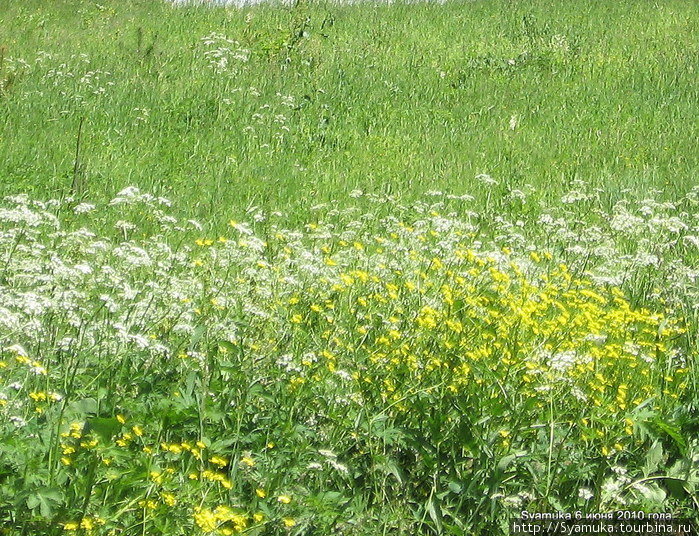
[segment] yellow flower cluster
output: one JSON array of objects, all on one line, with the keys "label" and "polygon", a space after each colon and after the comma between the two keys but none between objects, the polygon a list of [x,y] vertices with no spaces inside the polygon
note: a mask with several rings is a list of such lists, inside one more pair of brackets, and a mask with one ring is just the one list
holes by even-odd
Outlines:
[{"label": "yellow flower cluster", "polygon": [[64,531],[69,532],[75,532],[80,530],[84,531],[88,534],[92,534],[95,529],[105,524],[105,520],[99,517],[83,517],[80,521],[76,521],[65,523],[63,526]]},{"label": "yellow flower cluster", "polygon": [[249,516],[224,505],[219,505],[214,510],[197,508],[193,516],[196,525],[205,533],[215,533],[224,536],[228,536],[241,532],[247,528],[249,524]]},{"label": "yellow flower cluster", "polygon": [[[394,413],[410,414],[413,393],[425,389],[437,396],[460,396],[471,394],[488,399],[508,399],[503,386],[533,402],[532,411],[541,413],[553,395],[565,399],[571,416],[581,412],[591,418],[590,428],[597,429],[600,421],[611,417],[618,425],[605,425],[602,435],[579,429],[582,438],[593,438],[598,448],[620,450],[629,434],[623,419],[646,399],[678,399],[688,388],[685,368],[674,366],[672,342],[684,331],[679,320],[642,307],[634,307],[620,288],[601,286],[572,272],[566,264],[552,265],[552,254],[533,252],[525,263],[506,254],[489,255],[458,246],[451,261],[412,250],[409,254],[416,268],[409,270],[396,270],[388,277],[385,265],[359,271],[336,264],[337,279],[319,279],[302,298],[296,296],[281,305],[297,334],[316,329],[328,346],[316,351],[329,372],[348,371],[366,397],[369,384]],[[301,360],[301,369],[288,376],[288,387],[295,392],[306,383],[322,381],[322,371],[310,360]],[[334,314],[332,322],[324,317],[327,310],[346,311],[348,303],[350,314]],[[502,437],[507,446],[511,438]]]},{"label": "yellow flower cluster", "polygon": [[226,474],[209,470],[204,470],[202,473],[202,478],[206,480],[220,483],[225,489],[232,489],[232,482],[228,478]]},{"label": "yellow flower cluster", "polygon": [[193,445],[189,442],[185,441],[180,443],[170,443],[164,442],[160,444],[162,450],[178,455],[184,452],[189,452],[195,459],[201,460],[202,456],[202,450],[206,448],[206,446],[202,441],[198,441]]}]

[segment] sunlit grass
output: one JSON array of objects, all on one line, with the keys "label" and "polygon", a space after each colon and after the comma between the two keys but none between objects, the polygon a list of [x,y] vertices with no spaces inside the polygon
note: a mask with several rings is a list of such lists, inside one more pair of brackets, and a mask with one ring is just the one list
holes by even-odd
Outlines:
[{"label": "sunlit grass", "polygon": [[[297,9],[262,7],[243,9],[172,8],[167,2],[135,1],[118,4],[6,1],[0,8],[3,55],[3,110],[0,119],[0,183],[6,192],[31,190],[37,196],[65,194],[74,182],[76,139],[80,120],[84,117],[78,188],[105,198],[134,183],[154,193],[184,198],[193,214],[225,217],[229,212],[257,205],[272,209],[294,207],[294,217],[304,216],[310,203],[343,197],[355,188],[417,197],[431,189],[479,195],[473,177],[485,172],[514,188],[546,185],[545,195],[563,192],[575,178],[603,188],[613,201],[627,188],[641,196],[651,186],[683,192],[694,183],[698,163],[695,155],[697,94],[699,14],[695,3],[616,2],[612,3],[488,2],[346,7],[301,4]],[[246,50],[247,61],[233,58],[217,73],[206,53],[221,48]],[[201,39],[214,33],[240,44],[232,45],[219,38],[206,46]]]},{"label": "sunlit grass", "polygon": [[336,535],[502,535],[519,512],[640,510],[690,516],[698,508],[699,456],[697,404],[699,328],[699,190],[696,183],[698,8],[685,2],[452,2],[442,5],[341,6],[302,3],[292,8],[201,9],[147,0],[120,3],[5,1],[0,9],[0,535]]}]

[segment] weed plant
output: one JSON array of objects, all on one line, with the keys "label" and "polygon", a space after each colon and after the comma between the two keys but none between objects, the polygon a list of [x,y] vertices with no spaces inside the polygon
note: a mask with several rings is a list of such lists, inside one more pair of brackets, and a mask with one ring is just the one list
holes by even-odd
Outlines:
[{"label": "weed plant", "polygon": [[690,516],[699,508],[698,374],[699,318],[699,189],[696,185],[698,7],[686,2],[450,2],[442,4],[256,6],[242,9],[181,6],[148,0],[115,3],[4,0],[0,10],[0,535],[120,535],[502,535],[519,512],[640,510]]}]

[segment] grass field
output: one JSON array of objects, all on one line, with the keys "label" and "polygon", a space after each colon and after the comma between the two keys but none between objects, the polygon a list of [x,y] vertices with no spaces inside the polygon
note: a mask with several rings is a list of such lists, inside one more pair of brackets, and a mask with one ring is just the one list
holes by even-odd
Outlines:
[{"label": "grass field", "polygon": [[699,181],[699,85],[699,3],[675,1],[456,1],[443,4],[258,6],[242,9],[183,7],[153,0],[51,2],[3,0],[0,8],[0,535],[147,535],[504,535],[519,512],[666,512],[691,517],[699,508]]}]

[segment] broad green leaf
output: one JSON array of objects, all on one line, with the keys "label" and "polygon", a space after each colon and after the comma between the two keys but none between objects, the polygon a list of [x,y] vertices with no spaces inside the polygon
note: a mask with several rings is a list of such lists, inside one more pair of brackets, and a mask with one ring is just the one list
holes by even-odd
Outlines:
[{"label": "broad green leaf", "polygon": [[111,440],[112,437],[118,433],[122,425],[116,418],[101,418],[95,417],[87,420],[87,427],[86,431],[93,431],[97,434],[107,443]]}]

